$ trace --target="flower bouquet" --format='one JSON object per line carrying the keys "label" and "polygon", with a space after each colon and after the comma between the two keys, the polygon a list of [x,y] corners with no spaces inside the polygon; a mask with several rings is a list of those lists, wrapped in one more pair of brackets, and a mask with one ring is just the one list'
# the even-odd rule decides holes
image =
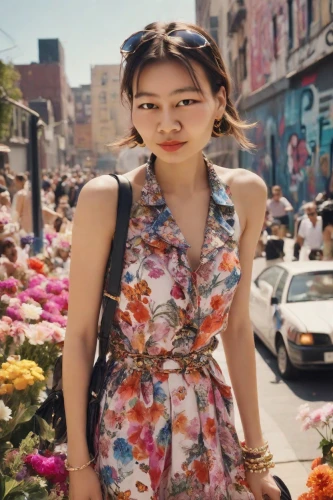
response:
{"label": "flower bouquet", "polygon": [[299,408],[299,412],[297,418],[302,424],[302,430],[315,429],[321,437],[319,447],[321,450],[321,456],[316,458],[312,463],[310,475],[306,484],[310,491],[301,495],[298,500],[333,500],[333,403],[328,403],[321,408],[311,412],[308,404],[303,405]]}

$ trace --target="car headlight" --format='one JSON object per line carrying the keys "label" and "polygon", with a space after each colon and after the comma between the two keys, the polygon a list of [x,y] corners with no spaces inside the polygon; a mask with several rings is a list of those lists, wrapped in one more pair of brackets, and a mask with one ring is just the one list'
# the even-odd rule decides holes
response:
{"label": "car headlight", "polygon": [[314,342],[315,343],[313,334],[308,332],[300,332],[297,330],[293,328],[289,328],[288,331],[288,338],[293,342],[298,345],[303,345],[305,346],[310,345],[314,345]]}

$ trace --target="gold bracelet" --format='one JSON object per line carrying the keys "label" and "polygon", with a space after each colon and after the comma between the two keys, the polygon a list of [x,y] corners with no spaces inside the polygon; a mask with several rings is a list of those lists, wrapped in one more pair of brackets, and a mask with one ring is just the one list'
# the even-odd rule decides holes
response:
{"label": "gold bracelet", "polygon": [[268,448],[268,442],[266,441],[264,445],[260,447],[256,448],[250,448],[246,446],[245,442],[240,444],[243,451],[250,454],[254,454],[263,452],[267,450]]}
{"label": "gold bracelet", "polygon": [[79,467],[72,467],[68,462],[67,457],[64,462],[65,468],[68,471],[77,471],[82,470],[87,467],[96,459],[97,455],[96,453],[96,456],[93,458],[88,462]]}
{"label": "gold bracelet", "polygon": [[250,464],[259,463],[263,463],[268,462],[272,460],[273,456],[271,453],[270,453],[265,456],[257,458],[249,458],[245,456],[243,457],[245,462]]}
{"label": "gold bracelet", "polygon": [[260,467],[255,466],[253,467],[248,467],[250,466],[245,467],[245,470],[250,472],[253,473],[259,473],[267,471],[271,468],[273,468],[275,467],[275,463],[274,462],[270,462]]}

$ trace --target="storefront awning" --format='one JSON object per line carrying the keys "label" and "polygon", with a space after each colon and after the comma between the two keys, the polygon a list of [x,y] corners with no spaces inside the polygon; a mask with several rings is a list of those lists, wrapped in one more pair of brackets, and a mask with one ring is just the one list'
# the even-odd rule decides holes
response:
{"label": "storefront awning", "polygon": [[9,153],[11,151],[9,147],[8,146],[4,144],[0,144],[0,153]]}

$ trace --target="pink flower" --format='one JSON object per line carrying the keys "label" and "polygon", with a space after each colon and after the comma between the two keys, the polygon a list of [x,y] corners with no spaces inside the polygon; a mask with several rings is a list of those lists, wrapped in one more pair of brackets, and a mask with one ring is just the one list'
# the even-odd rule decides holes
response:
{"label": "pink flower", "polygon": [[44,311],[48,312],[52,314],[58,314],[60,313],[59,306],[53,301],[49,301],[44,304],[43,303],[43,307]]}
{"label": "pink flower", "polygon": [[324,419],[327,423],[333,416],[333,403],[326,403],[328,404],[324,405],[322,409]]}
{"label": "pink flower", "polygon": [[67,317],[63,316],[62,316],[59,314],[53,314],[46,312],[48,311],[43,311],[41,315],[41,319],[44,320],[48,321],[52,323],[58,323],[61,327],[65,327],[67,324]]}
{"label": "pink flower", "polygon": [[45,290],[39,286],[37,286],[33,288],[29,288],[26,292],[30,298],[31,298],[40,304],[41,304],[47,300],[48,296]]}
{"label": "pink flower", "polygon": [[40,285],[48,279],[43,275],[41,274],[36,274],[36,275],[32,277],[29,281],[28,287],[31,288],[33,288]]}
{"label": "pink flower", "polygon": [[6,311],[7,316],[14,320],[23,321],[23,318],[18,308],[8,307]]}
{"label": "pink flower", "polygon": [[178,299],[184,299],[185,297],[185,295],[181,287],[176,283],[175,283],[172,288],[170,293],[173,298]]}
{"label": "pink flower", "polygon": [[49,281],[46,286],[46,291],[55,295],[60,295],[60,294],[65,287],[64,283],[60,280],[56,279],[52,280],[49,280]]}
{"label": "pink flower", "polygon": [[9,325],[11,325],[13,322],[12,318],[11,318],[7,316],[3,316],[2,318],[2,322],[3,321]]}
{"label": "pink flower", "polygon": [[307,403],[302,405],[299,408],[299,412],[296,418],[296,420],[303,422],[309,417],[310,412],[310,408],[308,404]]}

